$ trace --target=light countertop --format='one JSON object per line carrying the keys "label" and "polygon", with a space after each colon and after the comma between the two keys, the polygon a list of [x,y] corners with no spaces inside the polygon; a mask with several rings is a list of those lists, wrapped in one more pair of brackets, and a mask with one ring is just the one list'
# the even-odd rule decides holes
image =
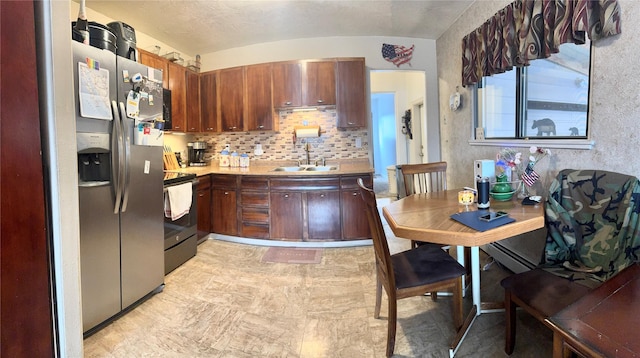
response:
{"label": "light countertop", "polygon": [[207,166],[197,167],[188,167],[183,169],[169,170],[172,172],[193,173],[199,176],[211,174],[226,174],[247,175],[290,176],[329,176],[355,174],[369,173],[373,173],[374,169],[367,159],[355,159],[353,160],[339,160],[333,161],[327,160],[326,165],[334,165],[338,167],[338,170],[322,171],[302,171],[296,172],[274,171],[275,168],[283,166],[296,166],[298,162],[288,161],[252,161],[248,168],[232,167],[220,167],[216,161]]}

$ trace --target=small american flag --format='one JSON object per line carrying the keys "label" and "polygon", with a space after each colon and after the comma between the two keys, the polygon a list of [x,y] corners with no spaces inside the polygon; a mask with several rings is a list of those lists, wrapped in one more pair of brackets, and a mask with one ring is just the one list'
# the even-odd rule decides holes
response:
{"label": "small american flag", "polygon": [[412,54],[414,49],[414,44],[409,48],[402,46],[387,44],[382,44],[382,55],[384,59],[394,64],[398,67],[402,64],[409,63],[409,66],[412,58]]}
{"label": "small american flag", "polygon": [[538,173],[534,171],[533,167],[528,166],[527,167],[521,176],[522,179],[527,186],[531,187],[539,178],[540,177]]}

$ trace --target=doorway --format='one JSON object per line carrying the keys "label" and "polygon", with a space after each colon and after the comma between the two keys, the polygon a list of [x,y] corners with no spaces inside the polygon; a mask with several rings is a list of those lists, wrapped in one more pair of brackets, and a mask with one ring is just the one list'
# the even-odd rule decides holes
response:
{"label": "doorway", "polygon": [[396,164],[396,138],[395,97],[395,93],[372,93],[371,101],[373,129],[373,141],[374,163],[375,175],[387,178],[387,172],[386,168]]}

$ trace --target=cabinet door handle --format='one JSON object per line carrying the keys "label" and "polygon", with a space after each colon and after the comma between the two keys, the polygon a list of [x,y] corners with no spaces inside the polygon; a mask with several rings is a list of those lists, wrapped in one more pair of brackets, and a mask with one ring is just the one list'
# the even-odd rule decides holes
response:
{"label": "cabinet door handle", "polygon": [[259,125],[258,128],[258,129],[262,129],[265,127],[263,125]]}
{"label": "cabinet door handle", "polygon": [[291,101],[287,101],[283,103],[288,106],[293,104],[292,103]]}
{"label": "cabinet door handle", "polygon": [[353,196],[357,196],[358,194],[358,192],[353,192],[352,194]]}
{"label": "cabinet door handle", "polygon": [[325,194],[320,194],[320,197],[324,198],[325,196]]}
{"label": "cabinet door handle", "polygon": [[321,104],[325,102],[321,99],[319,99],[318,98],[317,103]]}
{"label": "cabinet door handle", "polygon": [[224,194],[225,195],[229,195],[229,192],[225,191]]}
{"label": "cabinet door handle", "polygon": [[202,193],[197,196],[202,197],[205,195]]}
{"label": "cabinet door handle", "polygon": [[288,194],[284,194],[284,197],[287,198],[290,196]]}
{"label": "cabinet door handle", "polygon": [[233,127],[229,127],[229,130],[234,130],[238,127],[234,126]]}
{"label": "cabinet door handle", "polygon": [[352,125],[355,123],[353,122],[347,122],[348,125]]}

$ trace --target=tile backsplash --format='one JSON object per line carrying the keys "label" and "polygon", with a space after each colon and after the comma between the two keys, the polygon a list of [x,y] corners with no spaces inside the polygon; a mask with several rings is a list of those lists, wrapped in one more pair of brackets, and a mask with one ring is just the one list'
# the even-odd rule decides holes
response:
{"label": "tile backsplash", "polygon": [[[299,160],[306,161],[306,153],[304,149],[306,143],[310,143],[310,150],[309,155],[312,162],[320,158],[328,160],[345,159],[367,159],[369,150],[367,128],[348,130],[338,130],[335,109],[324,109],[326,110],[296,112],[288,110],[279,112],[279,132],[245,132],[206,134],[202,133],[194,135],[194,141],[204,141],[208,143],[207,152],[207,157],[218,161],[219,154],[224,148],[225,144],[229,144],[232,151],[249,154],[251,160]],[[321,133],[320,137],[314,138],[298,138],[294,144],[293,139],[294,127],[304,125],[320,125]],[[257,144],[261,144],[264,153],[258,156],[253,153]],[[361,147],[356,147],[356,141],[361,141]]]}

